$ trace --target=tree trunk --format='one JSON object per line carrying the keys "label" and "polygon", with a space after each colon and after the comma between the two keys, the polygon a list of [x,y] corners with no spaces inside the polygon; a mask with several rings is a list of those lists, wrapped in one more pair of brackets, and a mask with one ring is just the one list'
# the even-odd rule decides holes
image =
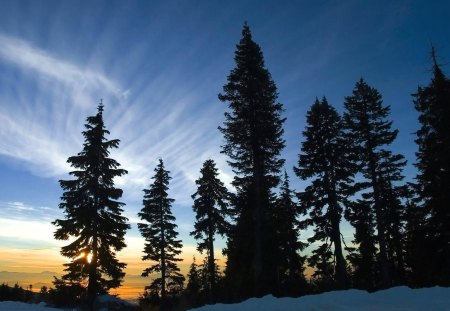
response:
{"label": "tree trunk", "polygon": [[255,195],[254,215],[255,225],[255,229],[253,233],[255,240],[255,255],[254,260],[255,268],[253,278],[255,293],[257,296],[261,294],[261,290],[262,290],[261,286],[262,258],[262,243],[261,239],[262,231],[262,213],[261,198],[260,200],[261,195],[259,177],[258,175],[255,179],[254,191]]}
{"label": "tree trunk", "polygon": [[91,262],[89,264],[89,272],[88,295],[88,302],[91,308],[93,307],[93,304],[97,294],[98,294],[98,285],[96,269],[97,270],[98,251],[97,240],[97,236],[98,235],[94,234],[92,244],[92,248],[91,252],[92,252]]}
{"label": "tree trunk", "polygon": [[345,259],[343,255],[342,246],[341,235],[339,225],[339,216],[335,214],[336,215],[332,215],[332,235],[331,239],[334,245],[334,253],[336,260],[335,275],[337,283],[339,289],[348,289],[348,278],[346,268],[346,263]]}
{"label": "tree trunk", "polygon": [[387,256],[387,250],[384,219],[382,209],[380,196],[379,189],[379,183],[375,169],[376,165],[375,164],[374,156],[372,152],[370,152],[369,168],[371,176],[371,182],[373,190],[374,196],[374,204],[377,226],[378,239],[379,243],[380,253],[380,265],[382,284],[382,288],[388,288],[391,286],[391,282],[389,270],[389,264]]}
{"label": "tree trunk", "polygon": [[327,189],[328,194],[328,204],[330,209],[331,227],[331,234],[330,239],[334,245],[334,255],[336,259],[335,274],[338,289],[344,289],[348,288],[348,278],[346,268],[346,263],[345,259],[343,255],[342,246],[340,227],[340,222],[339,205],[336,192],[335,187],[334,181],[330,181],[330,176],[326,172],[325,177],[325,181]]}
{"label": "tree trunk", "polygon": [[[209,298],[209,303],[212,304],[215,302],[215,266],[214,247],[213,242],[214,234],[212,226],[210,222],[208,236],[208,248],[209,254],[208,259],[209,281],[209,295],[208,300]],[[209,221],[211,222],[211,219],[209,216]]]}
{"label": "tree trunk", "polygon": [[166,270],[165,249],[165,229],[163,216],[163,205],[162,200],[161,198],[160,205],[160,211],[161,233],[161,247],[160,245],[161,251],[161,302],[161,310],[165,310],[166,288]]}
{"label": "tree trunk", "polygon": [[254,182],[254,209],[253,213],[254,217],[254,239],[255,243],[254,266],[254,273],[253,277],[254,285],[254,292],[257,297],[262,295],[263,288],[264,284],[261,284],[262,266],[262,218],[261,191],[261,185],[259,173],[259,169],[255,169]]}
{"label": "tree trunk", "polygon": [[[98,229],[98,222],[97,220],[99,207],[98,198],[96,194],[95,194],[94,210],[92,216],[92,223],[93,233],[91,249],[91,255],[92,253],[91,261],[89,264],[89,277],[87,293],[88,298],[88,302],[92,310],[93,304],[96,297],[98,293],[97,267],[98,257],[98,243],[97,239]],[[90,254],[86,254],[87,257]]]}
{"label": "tree trunk", "polygon": [[262,258],[263,254],[262,247],[262,235],[263,209],[261,197],[261,179],[263,172],[260,156],[260,145],[258,139],[259,134],[257,130],[257,120],[255,103],[253,103],[252,111],[251,130],[252,155],[253,157],[252,161],[253,169],[252,171],[253,175],[253,200],[253,204],[254,236],[255,250],[253,261],[253,283],[254,295],[257,297],[262,295],[264,286],[262,283],[263,259]]}

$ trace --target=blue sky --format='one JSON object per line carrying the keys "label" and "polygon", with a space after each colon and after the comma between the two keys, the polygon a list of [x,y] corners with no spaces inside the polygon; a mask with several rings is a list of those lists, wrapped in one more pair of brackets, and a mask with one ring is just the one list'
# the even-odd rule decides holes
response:
{"label": "blue sky", "polygon": [[[195,191],[195,182],[204,159],[213,158],[218,164],[222,179],[228,183],[233,177],[220,150],[223,139],[217,128],[223,122],[226,106],[216,98],[234,64],[233,56],[244,21],[248,21],[255,40],[261,45],[267,66],[278,88],[280,101],[285,107],[286,168],[297,191],[305,186],[291,172],[297,160],[305,122],[305,114],[316,97],[326,97],[341,112],[344,97],[351,94],[356,81],[362,77],[382,94],[385,104],[391,105],[394,126],[401,131],[392,149],[405,155],[409,161],[405,174],[410,181],[416,173],[412,165],[416,149],[413,132],[418,129],[417,114],[413,107],[411,94],[430,79],[430,43],[434,43],[445,72],[449,72],[447,64],[450,60],[450,1],[433,1],[431,6],[424,1],[94,1],[1,1],[0,5],[0,225],[0,252],[15,250],[22,254],[46,250],[46,255],[57,254],[61,243],[53,241],[51,221],[63,215],[57,207],[61,193],[57,180],[66,178],[70,168],[65,160],[80,151],[83,143],[81,132],[87,116],[95,114],[100,98],[105,104],[105,122],[113,137],[121,140],[120,148],[111,153],[130,173],[116,182],[124,191],[125,213],[135,225],[142,200],[142,189],[148,186],[158,159],[162,157],[173,178],[170,193],[176,200],[174,211],[187,254],[194,253],[194,241],[187,235],[193,226],[190,195]],[[139,259],[142,242],[134,225],[127,237],[130,247],[126,253]],[[31,266],[16,264],[5,255],[0,260],[0,270],[34,270]]]}

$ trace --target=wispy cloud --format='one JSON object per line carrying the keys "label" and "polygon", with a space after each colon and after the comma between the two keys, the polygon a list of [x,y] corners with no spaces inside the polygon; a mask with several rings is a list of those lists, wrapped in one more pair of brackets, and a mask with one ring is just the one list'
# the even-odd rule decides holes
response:
{"label": "wispy cloud", "polygon": [[[16,91],[0,93],[0,154],[20,162],[23,167],[36,175],[58,179],[67,177],[67,173],[72,169],[66,162],[67,158],[81,151],[83,141],[81,133],[86,116],[94,114],[99,94],[105,99],[105,125],[111,133],[110,138],[120,138],[120,147],[111,154],[130,174],[117,179],[117,185],[124,190],[125,214],[134,226],[126,236],[128,247],[119,254],[131,263],[128,270],[139,274],[142,270],[141,256],[144,243],[134,224],[141,221],[136,214],[141,209],[142,189],[149,187],[159,157],[163,158],[167,169],[171,171],[170,196],[176,199],[174,210],[187,254],[188,261],[182,266],[186,269],[195,251],[194,241],[189,237],[194,217],[191,207],[192,201],[190,196],[195,190],[195,181],[199,176],[199,171],[204,160],[212,158],[217,162],[222,180],[228,184],[232,181],[225,157],[220,154],[221,136],[217,129],[223,115],[224,106],[217,103],[215,91],[211,90],[211,96],[204,96],[204,85],[194,85],[177,81],[177,64],[173,63],[158,74],[159,78],[138,90],[129,85],[123,86],[117,81],[98,72],[88,70],[21,40],[0,35],[0,65],[19,74],[12,84]],[[19,245],[28,249],[44,246],[53,247],[52,252],[57,255],[60,247],[68,242],[53,240],[54,227],[50,222],[63,216],[56,206],[46,207],[32,205],[32,198],[18,198],[21,202],[0,202],[0,245]],[[179,85],[176,89],[172,85]]]}
{"label": "wispy cloud", "polygon": [[45,206],[35,206],[22,202],[0,202],[0,218],[5,219],[20,220],[27,220],[49,222],[54,220],[54,208]]}
{"label": "wispy cloud", "polygon": [[[48,52],[20,39],[0,35],[0,63],[19,73],[20,79],[14,81],[14,87],[23,95],[19,97],[14,94],[0,94],[0,154],[23,162],[25,167],[37,175],[60,178],[72,170],[66,162],[68,157],[80,151],[83,143],[81,133],[86,117],[95,113],[95,104],[101,96],[106,99],[105,122],[111,133],[111,138],[121,138],[121,146],[111,154],[130,173],[116,181],[125,191],[124,200],[141,201],[142,189],[150,184],[158,158],[163,158],[172,175],[171,194],[179,204],[192,204],[190,196],[195,190],[195,181],[203,161],[209,158],[215,159],[224,180],[228,184],[232,180],[224,156],[220,154],[221,137],[217,129],[223,114],[223,106],[210,101],[216,101],[215,92],[209,97],[204,95],[204,85],[194,85],[188,82],[181,84],[177,80],[177,64],[173,63],[158,74],[155,80],[135,91],[100,72],[85,68]],[[35,92],[25,89],[31,83]],[[178,84],[177,90],[172,87]]]}
{"label": "wispy cloud", "polygon": [[[104,89],[109,93],[119,96],[126,96],[129,92],[125,91],[121,91],[119,87],[112,81],[100,73],[88,69],[84,69],[51,55],[43,50],[32,46],[27,42],[16,38],[0,35],[0,57],[26,70],[32,70],[41,75],[51,78],[68,85],[77,92],[85,91],[94,88],[100,87]],[[89,104],[82,101],[77,104]]]}
{"label": "wispy cloud", "polygon": [[124,97],[126,91],[122,92],[115,82],[98,72],[83,68],[57,57],[22,40],[0,34],[0,64],[7,65],[9,69],[16,73],[15,79],[11,82],[11,92],[4,91],[0,96],[0,155],[5,155],[25,162],[32,171],[39,175],[50,176],[63,175],[68,169],[66,162],[68,152],[75,152],[75,144],[80,145],[79,131],[86,112],[98,99],[99,94],[104,94],[110,97]]}

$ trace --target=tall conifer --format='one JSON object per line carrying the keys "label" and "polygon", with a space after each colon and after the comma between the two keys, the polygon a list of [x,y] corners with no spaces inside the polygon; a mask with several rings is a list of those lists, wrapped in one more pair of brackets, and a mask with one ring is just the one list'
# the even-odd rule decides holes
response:
{"label": "tall conifer", "polygon": [[[361,184],[366,187],[359,204],[353,206],[364,211],[353,210],[349,219],[356,227],[362,225],[361,229],[366,230],[368,236],[372,231],[370,227],[372,219],[376,227],[376,241],[379,249],[378,258],[381,283],[373,286],[386,288],[393,285],[392,275],[389,263],[389,235],[388,230],[392,223],[400,218],[397,202],[399,193],[394,191],[395,185],[403,179],[402,170],[406,163],[402,155],[393,153],[385,148],[397,138],[398,130],[391,130],[392,122],[387,120],[390,110],[390,106],[383,106],[382,97],[378,91],[367,84],[364,80],[360,79],[356,84],[352,95],[345,98],[345,109],[344,118],[347,136],[352,143],[354,154],[358,160],[359,170],[368,182]],[[368,246],[367,254],[371,252],[375,246]],[[368,243],[372,238],[360,236]],[[395,196],[388,198],[387,193]],[[359,235],[365,235],[362,230]]]}
{"label": "tall conifer", "polygon": [[214,245],[215,235],[219,234],[223,236],[229,234],[230,226],[228,218],[231,214],[229,203],[230,195],[227,189],[218,177],[218,171],[213,160],[209,159],[204,162],[200,172],[201,174],[200,178],[196,180],[197,190],[192,196],[194,202],[193,209],[196,214],[196,221],[194,225],[195,230],[191,234],[195,239],[199,241],[197,249],[201,252],[207,251],[207,270],[209,289],[208,287],[209,302],[213,303],[215,299],[215,286],[216,282],[215,277],[216,273],[215,268]]}
{"label": "tall conifer", "polygon": [[271,223],[270,207],[273,202],[272,189],[278,185],[280,172],[284,162],[280,157],[280,153],[284,146],[282,125],[285,119],[280,116],[283,110],[281,103],[277,103],[277,90],[269,72],[265,67],[263,56],[260,46],[254,42],[249,27],[245,24],[242,32],[242,36],[235,53],[236,66],[228,76],[228,83],[224,85],[222,94],[218,98],[229,105],[230,111],[225,113],[225,121],[223,127],[218,127],[225,137],[225,143],[222,147],[222,152],[230,158],[229,163],[236,175],[233,184],[237,191],[234,203],[237,213],[237,223],[230,235],[227,252],[228,258],[226,275],[233,285],[237,299],[254,295],[262,295],[272,291],[275,283],[276,272],[272,271],[276,255],[276,244],[271,239],[274,235],[274,229]]}
{"label": "tall conifer", "polygon": [[293,169],[302,180],[311,180],[310,184],[299,196],[300,203],[304,212],[309,212],[309,219],[305,220],[306,225],[313,225],[315,234],[307,241],[313,243],[318,241],[324,243],[320,247],[314,250],[309,262],[316,269],[315,276],[326,287],[345,289],[349,286],[349,280],[347,274],[347,265],[344,257],[340,227],[340,223],[343,215],[343,208],[348,205],[348,197],[353,193],[352,189],[353,177],[356,171],[356,167],[352,162],[348,147],[343,135],[343,126],[341,118],[333,107],[328,104],[324,97],[321,103],[317,98],[307,114],[307,126],[303,133],[305,140],[302,145],[298,166]]}
{"label": "tall conifer", "polygon": [[170,179],[169,171],[165,170],[163,161],[159,158],[159,162],[155,170],[155,175],[152,177],[153,181],[149,189],[144,189],[143,209],[137,214],[145,223],[138,223],[138,227],[146,242],[144,246],[144,255],[141,260],[149,260],[155,263],[143,271],[142,276],[146,277],[154,273],[160,273],[159,277],[155,278],[147,289],[154,293],[158,293],[162,301],[162,308],[164,308],[166,299],[168,295],[173,296],[180,293],[183,287],[184,277],[180,272],[177,262],[183,261],[176,256],[181,255],[182,242],[177,239],[178,233],[176,230],[175,218],[170,210],[174,199],[170,198],[167,193]]}
{"label": "tall conifer", "polygon": [[119,287],[125,274],[123,271],[127,264],[118,261],[115,253],[125,247],[124,236],[129,226],[126,222],[128,219],[122,216],[124,203],[117,201],[122,195],[122,190],[114,187],[114,178],[126,174],[126,170],[119,168],[120,164],[113,159],[108,157],[111,149],[118,148],[119,139],[107,140],[104,136],[110,133],[105,128],[103,120],[103,104],[99,103],[97,115],[88,117],[85,126],[86,130],[82,132],[84,139],[83,150],[75,156],[69,157],[67,161],[75,170],[68,173],[76,179],[66,180],[60,180],[60,185],[64,191],[59,207],[64,210],[65,218],[56,220],[52,223],[57,227],[54,235],[57,240],[66,240],[72,237],[76,240],[61,248],[61,254],[71,259],[69,263],[64,264],[66,273],[62,277],[62,281],[79,284],[84,283],[87,279],[87,294],[91,304],[96,296],[107,292],[111,288]]}
{"label": "tall conifer", "polygon": [[417,180],[420,203],[424,208],[424,223],[426,235],[426,254],[431,254],[427,263],[429,281],[425,281],[425,285],[439,284],[445,286],[450,286],[450,79],[447,78],[437,62],[434,47],[432,51],[433,76],[429,85],[425,87],[419,87],[415,96],[414,105],[419,114],[419,120],[421,127],[416,133],[417,137],[416,142],[420,148],[416,154],[417,158],[416,166],[418,170]]}

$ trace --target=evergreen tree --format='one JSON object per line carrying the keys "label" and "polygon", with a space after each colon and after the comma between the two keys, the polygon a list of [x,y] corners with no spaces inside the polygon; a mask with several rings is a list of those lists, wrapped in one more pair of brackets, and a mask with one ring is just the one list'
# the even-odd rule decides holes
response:
{"label": "evergreen tree", "polygon": [[183,285],[184,277],[180,272],[177,262],[183,260],[176,257],[181,253],[182,243],[177,238],[178,234],[175,230],[177,226],[171,208],[174,199],[170,198],[167,192],[170,178],[169,171],[165,170],[162,159],[159,159],[159,163],[155,169],[155,175],[151,178],[154,180],[149,189],[144,189],[144,194],[143,207],[137,215],[146,223],[138,223],[138,227],[146,242],[144,248],[144,255],[141,260],[150,260],[156,262],[152,265],[143,271],[142,276],[147,277],[151,274],[156,273],[160,273],[160,277],[155,278],[147,289],[153,293],[157,293],[161,298],[163,308],[168,295],[173,296],[181,292]]}
{"label": "evergreen tree", "polygon": [[193,260],[188,273],[187,275],[188,277],[188,282],[186,287],[186,291],[187,291],[191,294],[195,295],[199,295],[202,288],[201,281],[201,279],[199,267],[196,262],[195,256],[194,255]]}
{"label": "evergreen tree", "polygon": [[299,254],[308,245],[300,240],[300,230],[304,229],[298,219],[299,213],[299,209],[293,200],[293,192],[290,188],[288,173],[285,172],[280,195],[275,206],[274,216],[274,220],[276,231],[276,238],[279,244],[278,261],[276,268],[279,274],[278,280],[279,286],[277,294],[281,296],[299,296],[306,293],[307,283],[304,273],[305,258]]}
{"label": "evergreen tree", "polygon": [[[203,262],[200,266],[196,263],[195,256],[188,272],[188,283],[185,290],[185,294],[189,301],[189,306],[193,307],[197,307],[203,305],[211,299],[208,298],[211,286],[211,280],[209,268],[209,258],[205,257]],[[222,279],[222,275],[218,266],[217,263],[214,263],[214,280],[216,288],[216,293],[218,293],[217,289],[220,285]],[[217,299],[217,295],[215,298]]]}
{"label": "evergreen tree", "polygon": [[375,218],[374,213],[367,201],[359,199],[350,203],[345,211],[345,217],[355,229],[354,238],[352,242],[357,247],[347,247],[348,254],[347,258],[351,265],[353,287],[370,291],[375,290],[379,281],[379,271],[377,268],[377,253],[375,227]]}
{"label": "evergreen tree", "polygon": [[[378,260],[380,267],[381,287],[385,288],[390,287],[393,283],[391,274],[388,244],[389,236],[387,232],[389,226],[399,218],[397,202],[398,194],[393,191],[395,184],[403,179],[402,170],[406,163],[402,155],[394,154],[385,148],[393,142],[397,136],[399,130],[391,130],[392,122],[386,120],[390,110],[389,106],[383,106],[381,94],[375,89],[371,87],[361,79],[356,85],[353,91],[353,95],[345,98],[345,110],[344,118],[347,135],[353,146],[354,153],[358,160],[359,170],[368,182],[361,184],[366,187],[359,204],[352,206],[364,211],[353,211],[349,220],[359,226],[369,234],[373,231],[369,227],[373,218],[376,228],[376,241],[379,249]],[[374,239],[371,237],[360,237],[368,242]],[[367,254],[373,251],[374,246],[368,246]],[[395,197],[386,198],[388,192]],[[361,230],[360,235],[366,234]],[[359,216],[363,218],[354,220]]]}
{"label": "evergreen tree", "polygon": [[[396,165],[402,162],[404,156],[397,155],[384,158],[380,164],[380,180],[383,182],[380,196],[383,206],[386,207],[384,211],[385,215],[387,248],[389,262],[390,274],[392,285],[402,285],[406,283],[406,266],[405,259],[406,255],[405,251],[406,245],[406,213],[407,209],[404,201],[410,196],[407,185],[397,185],[393,182],[400,181],[403,179],[402,173],[403,165]],[[403,160],[403,164],[407,163]]]}
{"label": "evergreen tree", "polygon": [[437,62],[434,47],[432,51],[433,71],[433,76],[429,85],[425,87],[419,87],[415,95],[414,105],[419,114],[420,129],[416,132],[419,149],[416,154],[417,158],[416,166],[419,172],[417,178],[420,205],[425,209],[424,220],[426,236],[426,254],[432,254],[427,264],[430,281],[428,285],[436,284],[444,286],[450,286],[450,80],[446,77]]}
{"label": "evergreen tree", "polygon": [[254,295],[260,296],[273,291],[277,273],[271,268],[275,265],[277,245],[273,239],[276,230],[271,222],[270,206],[274,203],[272,189],[278,185],[280,171],[285,161],[279,157],[284,145],[282,125],[285,119],[281,118],[282,105],[276,102],[278,96],[275,84],[265,66],[262,51],[258,44],[253,41],[249,26],[244,24],[242,36],[235,53],[236,67],[230,72],[227,83],[223,88],[223,93],[218,95],[220,100],[228,103],[230,111],[225,113],[224,126],[218,128],[223,134],[226,142],[221,151],[230,158],[229,163],[236,175],[232,183],[237,191],[233,204],[237,213],[236,224],[231,232],[227,247],[228,263],[227,261],[226,275],[234,290],[234,298],[238,299]]}
{"label": "evergreen tree", "polygon": [[417,184],[410,184],[410,198],[406,205],[406,225],[405,229],[406,233],[405,249],[406,273],[408,285],[412,287],[420,287],[426,285],[433,285],[433,276],[430,275],[428,270],[430,257],[428,252],[426,233],[424,219],[425,212],[423,206],[418,206],[417,201],[418,197],[416,192],[417,188]]}
{"label": "evergreen tree", "polygon": [[53,223],[57,228],[53,236],[59,240],[66,240],[73,236],[75,240],[61,249],[61,254],[71,259],[69,263],[64,264],[66,273],[62,278],[62,282],[81,284],[87,279],[87,291],[88,299],[92,302],[96,295],[105,293],[111,288],[119,287],[125,274],[123,271],[127,264],[119,262],[115,254],[126,246],[124,242],[124,235],[129,226],[126,222],[127,218],[121,216],[123,203],[117,201],[122,195],[122,190],[114,187],[114,178],[126,174],[125,170],[119,168],[120,164],[113,159],[109,158],[109,150],[118,147],[119,139],[107,140],[104,136],[110,132],[105,129],[103,118],[103,104],[99,103],[97,115],[87,117],[86,130],[82,132],[85,140],[82,151],[75,156],[69,157],[67,161],[75,170],[68,173],[76,179],[66,180],[60,180],[60,185],[64,191],[59,206],[64,211],[65,219],[57,219]]}
{"label": "evergreen tree", "polygon": [[[202,291],[206,298],[206,295],[209,295],[209,290],[212,286],[211,282],[212,278],[210,276],[210,267],[209,258],[205,257],[203,262],[199,267],[201,282]],[[215,284],[214,284],[216,292],[216,296],[213,298],[216,298],[216,302],[219,298],[219,294],[221,293],[221,285],[223,277],[223,276],[217,263],[216,261],[214,264],[214,272],[213,270],[214,276],[214,280]],[[209,296],[208,299],[210,301]]]}
{"label": "evergreen tree", "polygon": [[187,275],[188,281],[185,291],[186,295],[189,300],[189,306],[194,307],[198,307],[202,305],[202,287],[201,272],[198,265],[197,266],[195,257],[193,257],[193,261],[190,267],[189,271]]}
{"label": "evergreen tree", "polygon": [[206,250],[208,263],[207,268],[209,282],[208,294],[210,303],[215,302],[215,268],[214,245],[215,235],[219,234],[223,236],[229,232],[230,226],[226,218],[231,215],[229,203],[230,194],[222,182],[218,179],[218,171],[213,160],[210,159],[205,161],[200,172],[202,176],[196,182],[198,189],[192,196],[194,202],[193,209],[196,214],[196,221],[194,225],[195,230],[191,234],[196,240],[200,240],[197,248],[201,253]]}
{"label": "evergreen tree", "polygon": [[303,133],[305,137],[299,157],[298,167],[293,168],[297,174],[302,180],[312,179],[310,185],[306,187],[304,192],[298,194],[304,212],[309,211],[310,218],[305,221],[305,225],[314,225],[314,235],[307,240],[311,243],[323,241],[322,245],[314,251],[308,262],[316,269],[314,276],[319,282],[326,284],[325,288],[338,288],[343,289],[348,288],[349,284],[347,273],[347,265],[343,253],[340,225],[344,206],[348,205],[348,198],[353,192],[352,185],[356,167],[352,162],[348,147],[343,135],[343,126],[341,118],[335,109],[329,105],[325,97],[321,103],[317,98],[307,115],[307,127]]}

